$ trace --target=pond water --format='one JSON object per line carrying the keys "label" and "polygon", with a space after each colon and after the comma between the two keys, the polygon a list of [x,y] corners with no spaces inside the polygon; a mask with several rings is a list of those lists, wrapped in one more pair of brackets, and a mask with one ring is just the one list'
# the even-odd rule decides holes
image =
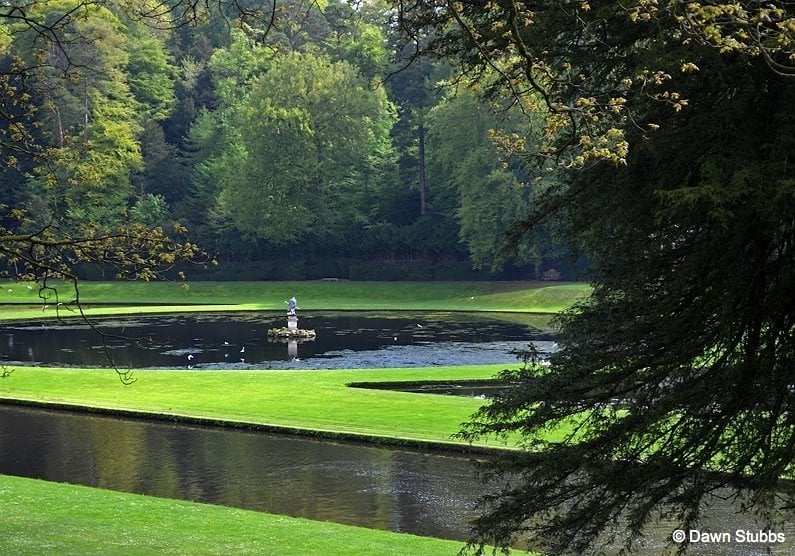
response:
{"label": "pond water", "polygon": [[[24,476],[168,498],[190,500],[333,522],[465,541],[476,498],[487,489],[477,478],[474,464],[468,456],[350,443],[338,443],[291,436],[109,417],[57,411],[0,406],[0,474]],[[764,543],[701,543],[687,554],[732,556],[791,555],[795,552],[795,525],[791,521],[773,531],[784,535],[785,542],[767,547]],[[760,531],[750,516],[738,513],[729,500],[714,499],[700,528],[705,532]],[[642,547],[632,554],[651,556],[674,553],[666,548],[677,523],[663,521],[649,523]],[[606,549],[604,556],[618,555],[618,549]]]}
{"label": "pond water", "polygon": [[482,488],[475,478],[474,464],[465,456],[397,449],[352,443],[339,443],[265,433],[172,424],[22,408],[0,407],[0,473],[104,488],[168,498],[190,500],[348,524],[453,539],[464,539],[473,504]]}
{"label": "pond water", "polygon": [[555,349],[552,335],[530,324],[537,317],[512,315],[509,320],[501,320],[500,316],[473,313],[319,312],[300,315],[299,327],[316,331],[316,340],[290,344],[267,338],[268,329],[286,326],[286,316],[266,313],[188,314],[157,316],[102,318],[92,322],[107,335],[102,336],[81,320],[55,322],[5,323],[0,326],[0,361],[6,363],[96,367],[109,365],[108,355],[116,366],[140,368],[245,369],[252,368],[307,369],[374,368],[501,363],[516,363],[515,351],[525,349],[531,341],[542,352]]}

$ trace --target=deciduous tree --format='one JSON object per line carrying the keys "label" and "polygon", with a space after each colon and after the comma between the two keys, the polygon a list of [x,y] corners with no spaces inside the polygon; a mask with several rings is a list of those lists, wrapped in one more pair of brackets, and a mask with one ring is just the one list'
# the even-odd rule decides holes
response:
{"label": "deciduous tree", "polygon": [[379,179],[375,172],[380,160],[390,155],[389,129],[393,120],[391,107],[382,89],[374,88],[360,77],[354,67],[343,61],[333,61],[323,55],[294,52],[268,59],[266,72],[250,66],[251,77],[245,77],[248,92],[241,99],[237,88],[231,86],[225,113],[233,125],[226,128],[227,148],[215,158],[216,170],[223,159],[235,162],[224,163],[220,182],[219,207],[241,232],[278,244],[296,243],[308,234],[337,233],[361,219],[373,208],[366,203],[367,196],[378,187]]}
{"label": "deciduous tree", "polygon": [[525,241],[516,247],[508,244],[508,230],[531,211],[535,197],[555,184],[556,174],[540,169],[534,169],[522,164],[513,153],[503,152],[497,136],[520,135],[528,142],[534,142],[534,128],[522,114],[500,104],[479,99],[473,90],[460,87],[432,109],[428,119],[428,169],[432,212],[448,215],[459,222],[461,240],[467,245],[474,268],[479,269],[500,270],[509,262],[518,265],[538,264],[544,255],[549,255],[551,246],[541,238],[549,237],[548,231],[537,234],[534,241]]}
{"label": "deciduous tree", "polygon": [[136,9],[148,10],[152,4],[120,5],[114,2],[71,0],[13,2],[0,6],[0,157],[3,164],[3,183],[0,201],[0,269],[4,275],[39,281],[42,296],[56,295],[52,279],[62,279],[72,283],[74,296],[63,295],[60,300],[79,302],[76,267],[91,262],[115,269],[122,278],[154,279],[165,269],[200,256],[199,248],[184,238],[184,227],[177,225],[170,230],[127,223],[127,207],[132,193],[130,174],[141,167],[139,109],[147,102],[145,93],[137,100],[131,92],[128,68],[129,30],[121,14],[149,17]]}

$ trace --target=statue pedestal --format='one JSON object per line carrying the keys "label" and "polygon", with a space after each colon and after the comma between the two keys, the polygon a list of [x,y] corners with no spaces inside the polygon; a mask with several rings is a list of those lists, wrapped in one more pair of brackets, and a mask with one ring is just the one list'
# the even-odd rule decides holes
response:
{"label": "statue pedestal", "polygon": [[[310,341],[315,339],[316,335],[315,330],[298,329],[298,316],[293,313],[287,313],[287,328],[275,328],[267,330],[269,339],[281,341],[294,342],[293,346],[297,351],[297,343],[301,341]],[[288,352],[292,358],[294,355],[289,345]]]}

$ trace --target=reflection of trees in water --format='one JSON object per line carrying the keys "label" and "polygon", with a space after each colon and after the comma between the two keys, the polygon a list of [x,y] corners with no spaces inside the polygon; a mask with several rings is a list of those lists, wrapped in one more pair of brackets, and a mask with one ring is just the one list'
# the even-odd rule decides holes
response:
{"label": "reflection of trees in water", "polygon": [[174,425],[26,409],[6,408],[0,410],[0,472],[164,497],[191,500],[363,526],[463,539],[467,528],[450,509],[469,505],[473,483],[469,459],[357,444],[347,444],[240,431]]}
{"label": "reflection of trees in water", "polygon": [[[133,421],[68,413],[5,407],[0,412],[0,473],[27,476],[171,498],[178,498],[323,520],[463,540],[467,533],[468,510],[482,489],[468,456],[416,452],[411,450],[329,442],[240,431],[172,425],[143,421]],[[716,500],[703,530],[730,531],[752,528],[747,515],[735,515],[730,501]],[[677,524],[666,520],[650,525],[640,556],[660,554]],[[792,551],[795,525],[790,523],[778,530],[787,536],[781,552]],[[748,545],[721,546],[722,554],[747,556]]]}

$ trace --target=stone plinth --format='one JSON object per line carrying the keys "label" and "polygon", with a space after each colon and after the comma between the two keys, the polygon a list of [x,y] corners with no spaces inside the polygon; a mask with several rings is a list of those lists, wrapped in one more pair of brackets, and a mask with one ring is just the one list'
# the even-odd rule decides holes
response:
{"label": "stone plinth", "polygon": [[305,340],[314,340],[316,336],[315,330],[311,329],[300,329],[278,328],[268,330],[267,334],[269,338],[278,339],[286,341],[290,339]]}

